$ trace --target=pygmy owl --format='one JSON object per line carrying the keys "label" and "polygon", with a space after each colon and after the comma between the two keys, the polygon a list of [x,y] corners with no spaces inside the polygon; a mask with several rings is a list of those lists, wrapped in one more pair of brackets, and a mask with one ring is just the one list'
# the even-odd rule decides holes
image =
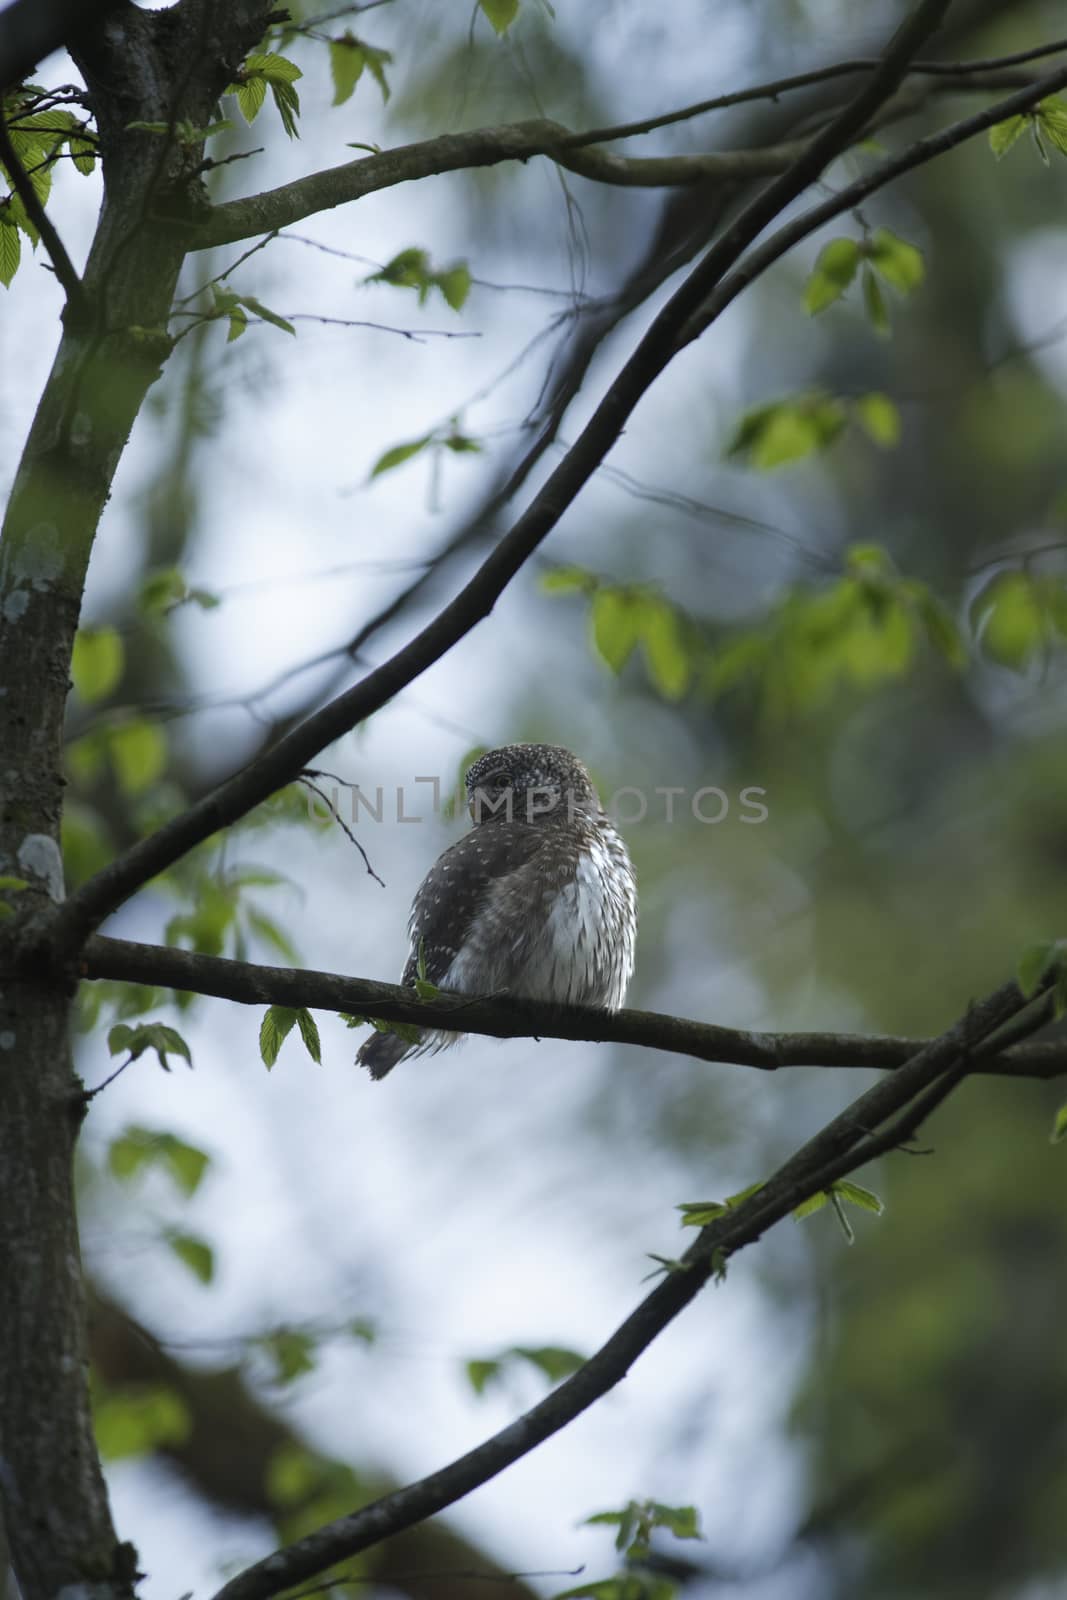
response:
{"label": "pygmy owl", "polygon": [[[438,858],[415,896],[409,920],[410,951],[401,982],[412,987],[420,971],[437,987],[469,995],[506,994],[553,1003],[572,1003],[615,1010],[621,1007],[633,968],[637,920],[636,877],[626,846],[604,811],[585,766],[564,747],[520,743],[490,751],[473,764],[465,778],[472,829]],[[416,1045],[379,1031],[360,1048],[357,1061],[380,1079],[404,1056],[454,1042],[459,1034],[427,1031]]]}

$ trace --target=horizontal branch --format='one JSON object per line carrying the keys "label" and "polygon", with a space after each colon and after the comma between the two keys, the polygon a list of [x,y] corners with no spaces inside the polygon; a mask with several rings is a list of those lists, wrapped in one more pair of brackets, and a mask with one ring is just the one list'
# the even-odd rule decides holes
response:
{"label": "horizontal branch", "polygon": [[[765,99],[777,101],[781,95],[803,88],[816,86],[839,78],[873,71],[880,63],[879,57],[860,57],[833,62],[826,66],[719,95],[670,112],[623,124],[610,125],[571,136],[571,144],[602,142],[638,136],[713,112]],[[944,86],[949,89],[974,87],[974,78],[985,79],[984,86],[1005,87],[1003,79],[991,84],[992,75],[1067,50],[1067,39],[1059,39],[1025,50],[998,57],[952,62],[916,61],[908,68],[908,76],[932,76],[950,80]]]}
{"label": "horizontal branch", "polygon": [[[580,1007],[556,1007],[515,998],[473,999],[448,996],[424,1003],[399,986],[319,971],[272,967],[95,935],[84,948],[80,970],[88,979],[115,979],[207,995],[249,1005],[303,1007],[499,1038],[531,1037],[634,1045],[707,1061],[772,1071],[789,1067],[895,1069],[928,1044],[928,1040],[893,1036],[870,1036],[829,1031],[782,1033],[734,1029],[659,1013],[630,1010],[608,1012]],[[1049,1079],[1067,1074],[1067,1042],[1020,1046],[976,1060],[975,1070],[986,1074],[1019,1078]]]}
{"label": "horizontal branch", "polygon": [[396,185],[456,171],[548,156],[580,175],[604,182],[656,186],[690,184],[713,178],[740,179],[780,173],[809,141],[792,142],[762,149],[693,156],[636,159],[572,146],[586,137],[548,119],[532,119],[519,123],[438,136],[329,168],[247,198],[219,204],[189,233],[189,249],[195,251],[230,244],[287,227],[308,217]]}
{"label": "horizontal branch", "polygon": [[794,1211],[804,1200],[915,1134],[922,1121],[966,1073],[976,1046],[1025,1007],[1016,985],[1008,984],[968,1011],[951,1029],[917,1053],[892,1078],[880,1080],[815,1135],[748,1199],[725,1210],[700,1231],[693,1244],[593,1356],[545,1398],[505,1428],[437,1472],[319,1528],[251,1566],[222,1586],[214,1600],[265,1600],[441,1511],[496,1475],[568,1425],[625,1377],[635,1361],[697,1296],[711,1277],[724,1273],[728,1259]]}

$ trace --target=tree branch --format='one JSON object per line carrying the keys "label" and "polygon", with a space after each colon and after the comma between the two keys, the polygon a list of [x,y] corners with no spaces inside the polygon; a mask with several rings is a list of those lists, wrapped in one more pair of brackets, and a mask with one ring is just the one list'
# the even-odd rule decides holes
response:
{"label": "tree branch", "polygon": [[[337,207],[398,184],[457,171],[546,155],[581,175],[612,183],[634,182],[644,185],[694,183],[709,178],[734,179],[779,173],[808,141],[760,149],[687,157],[648,158],[652,165],[598,151],[571,149],[572,142],[586,138],[549,119],[534,119],[518,123],[439,136],[326,169],[257,195],[219,205],[188,234],[188,249],[195,251],[233,243],[292,225],[315,213]],[[645,171],[643,176],[627,176],[628,169]]]}
{"label": "tree branch", "polygon": [[[566,145],[571,148],[587,143],[597,143],[637,136],[715,111],[765,99],[777,100],[782,93],[873,70],[881,63],[879,57],[862,57],[832,63],[823,67],[711,98],[671,112],[633,122],[608,126],[569,136]],[[912,62],[907,75],[922,75],[965,80],[961,87],[967,88],[972,78],[1008,69],[1067,50],[1067,38],[1005,56],[947,63],[928,61]]]}
{"label": "tree branch", "polygon": [[108,11],[115,10],[129,0],[14,0],[0,15],[0,92],[11,88],[26,78],[43,58],[59,48],[73,36],[96,25]]}
{"label": "tree branch", "polygon": [[86,331],[92,324],[92,311],[84,286],[74,267],[58,233],[39,198],[12,143],[3,109],[0,104],[0,159],[10,178],[14,190],[41,238],[66,297],[64,320],[73,331]]}
{"label": "tree branch", "polygon": [[900,1141],[901,1131],[911,1135],[932,1106],[931,1091],[943,1098],[966,1072],[974,1051],[984,1037],[1022,1008],[1024,1001],[1015,984],[1007,984],[965,1014],[952,1028],[918,1052],[892,1077],[879,1081],[809,1141],[748,1199],[717,1216],[593,1357],[531,1410],[445,1468],[325,1526],[259,1562],[224,1585],[214,1600],[267,1600],[338,1561],[361,1552],[453,1504],[561,1430],[617,1384],[636,1360],[714,1275],[721,1275],[730,1257],[794,1211],[799,1204]]}
{"label": "tree branch", "polygon": [[912,54],[940,22],[951,0],[923,0],[893,38],[881,67],[861,91],[806,148],[790,169],[759,192],[696,266],[654,320],[579,437],[511,529],[457,596],[397,654],[307,719],[249,765],[96,874],[59,908],[47,931],[45,958],[72,953],[101,921],[139,887],[213,833],[243,815],[292,778],[328,744],[383,705],[453,647],[490,611],[507,585],[543,541],[611,448],[641,397],[672,359],[682,330],[747,247],[788,203],[795,199],[849,143],[896,88]]}
{"label": "tree branch", "polygon": [[684,331],[679,348],[699,337],[741,292],[800,241],[835,217],[854,208],[871,194],[912,169],[938,157],[1010,117],[1029,111],[1034,105],[1067,86],[1067,65],[1061,65],[1010,96],[921,140],[782,227],[771,238],[751,252],[708,299],[706,304]]}
{"label": "tree branch", "polygon": [[[303,1007],[499,1038],[531,1037],[630,1044],[709,1061],[772,1071],[789,1067],[896,1069],[930,1043],[924,1039],[829,1032],[775,1033],[733,1029],[665,1014],[632,1010],[609,1012],[580,1007],[556,1007],[516,998],[476,999],[442,994],[440,1000],[422,1002],[400,986],[318,971],[274,967],[97,936],[85,946],[80,970],[88,979],[114,979],[212,996],[243,1004]],[[1067,1074],[1067,1041],[1015,1048],[976,1058],[975,1071],[1016,1078],[1048,1079]]]}

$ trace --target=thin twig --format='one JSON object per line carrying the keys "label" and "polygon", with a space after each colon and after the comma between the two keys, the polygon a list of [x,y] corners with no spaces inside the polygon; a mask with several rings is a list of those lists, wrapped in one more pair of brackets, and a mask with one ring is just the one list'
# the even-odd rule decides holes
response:
{"label": "thin twig", "polygon": [[298,781],[316,794],[322,799],[345,834],[361,855],[367,872],[380,885],[385,888],[385,883],[371,865],[365,850],[329,798],[312,779],[308,771],[299,775]]}

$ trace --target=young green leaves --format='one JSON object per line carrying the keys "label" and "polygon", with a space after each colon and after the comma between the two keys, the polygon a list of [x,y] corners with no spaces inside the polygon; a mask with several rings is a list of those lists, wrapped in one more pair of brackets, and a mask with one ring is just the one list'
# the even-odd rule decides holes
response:
{"label": "young green leaves", "polygon": [[384,101],[388,101],[391,92],[383,69],[393,60],[391,52],[373,47],[346,30],[340,37],[330,40],[329,49],[331,74],[334,86],[333,106],[338,106],[345,103],[352,95],[365,69],[377,82]]}
{"label": "young green leaves", "polygon": [[317,1063],[321,1063],[321,1046],[317,1026],[310,1012],[303,1007],[297,1008],[274,1005],[269,1008],[264,1017],[260,1028],[259,1041],[261,1057],[268,1070],[273,1067],[283,1043],[295,1025],[311,1058]]}
{"label": "young green leaves", "polygon": [[432,290],[437,290],[452,310],[460,312],[469,294],[472,280],[467,261],[459,260],[443,268],[435,268],[427,251],[419,247],[408,247],[398,253],[386,265],[363,280],[365,284],[383,283],[400,288],[409,288],[416,291],[419,304],[424,305]]}
{"label": "young green leaves", "polygon": [[174,1028],[159,1022],[150,1022],[131,1027],[128,1023],[117,1023],[110,1030],[108,1036],[109,1053],[113,1056],[124,1051],[128,1051],[128,1062],[134,1061],[148,1050],[154,1051],[161,1067],[166,1071],[170,1070],[168,1055],[173,1054],[182,1057],[188,1065],[192,1066],[190,1049],[184,1039]]}
{"label": "young green leaves", "polygon": [[876,390],[851,401],[840,400],[818,389],[755,407],[743,415],[727,448],[727,455],[759,471],[769,471],[829,448],[851,421],[856,422],[876,445],[890,449],[900,440],[900,415],[891,398]]}
{"label": "young green leaves", "polygon": [[235,81],[223,93],[235,95],[241,113],[247,123],[252,124],[263,105],[269,88],[287,134],[290,138],[298,136],[296,121],[300,110],[299,97],[294,83],[302,76],[301,69],[286,58],[275,53],[252,53],[245,59]]}
{"label": "young green leaves", "polygon": [[515,1346],[502,1351],[495,1356],[468,1360],[464,1365],[465,1374],[475,1394],[481,1397],[491,1385],[499,1383],[517,1367],[533,1367],[552,1385],[557,1384],[584,1365],[586,1358],[571,1349],[553,1346],[535,1347]]}
{"label": "young green leaves", "polygon": [[1061,576],[1023,569],[1004,569],[984,585],[971,603],[970,620],[983,655],[1000,665],[1022,673],[1034,662],[1045,660],[1052,646],[1067,643],[1067,584]]}
{"label": "young green leaves", "polygon": [[[46,92],[33,85],[25,85],[4,98],[4,112],[11,144],[42,207],[46,205],[50,195],[54,168],[66,149],[76,170],[87,175],[93,171],[97,148],[96,139],[88,125],[62,106],[34,111]],[[39,238],[37,227],[11,184],[10,177],[0,163],[0,185],[10,192],[0,196],[0,282],[9,287],[21,261],[20,234],[24,234],[35,249]]]}
{"label": "young green leaves", "polygon": [[642,585],[619,585],[605,582],[592,573],[576,567],[551,568],[540,581],[543,592],[553,595],[583,594],[590,600],[590,624],[593,647],[614,674],[619,675],[635,650],[640,646],[649,680],[664,699],[677,703],[687,692],[693,675],[693,651],[697,642],[684,616],[661,594]]}
{"label": "young green leaves", "polygon": [[1067,156],[1067,104],[1061,96],[1051,96],[1031,110],[996,124],[989,130],[989,145],[994,156],[999,160],[1012,148],[1028,127],[1037,152],[1045,166],[1051,165],[1047,145]]}
{"label": "young green leaves", "polygon": [[875,331],[883,335],[889,332],[889,315],[882,284],[886,284],[903,296],[909,296],[924,280],[924,262],[920,251],[884,226],[859,240],[842,237],[833,239],[823,247],[805,286],[804,305],[809,314],[816,315],[842,297],[861,272],[864,309]]}

